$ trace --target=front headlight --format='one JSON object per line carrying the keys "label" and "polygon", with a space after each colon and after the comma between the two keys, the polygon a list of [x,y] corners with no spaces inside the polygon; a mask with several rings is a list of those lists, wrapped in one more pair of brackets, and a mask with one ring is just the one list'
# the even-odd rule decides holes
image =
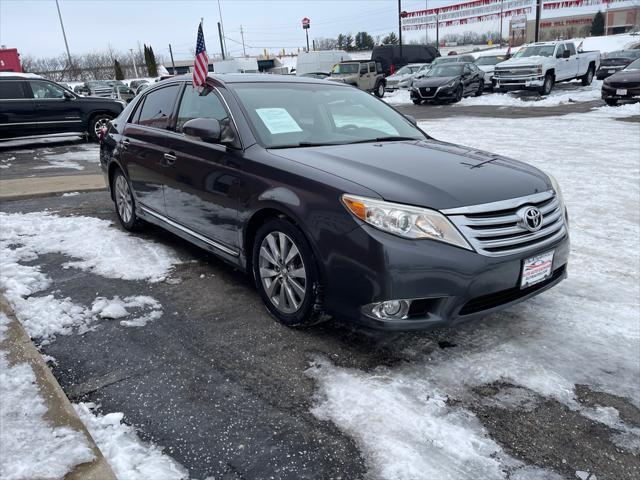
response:
{"label": "front headlight", "polygon": [[564,203],[561,189],[556,179],[553,175],[547,173],[547,175],[551,181],[552,187],[559,201],[561,208],[565,215],[565,220],[569,221],[568,220],[568,212]]}
{"label": "front headlight", "polygon": [[357,217],[376,228],[401,237],[411,239],[430,239],[449,243],[467,249],[472,250],[471,246],[457,229],[451,223],[446,217],[437,211],[429,209],[387,202],[370,198],[344,194],[342,200],[347,209]]}
{"label": "front headlight", "polygon": [[443,84],[443,88],[452,88],[456,86],[457,80],[455,79],[451,81],[444,85]]}
{"label": "front headlight", "polygon": [[542,69],[542,65],[537,65],[536,67],[537,73],[538,75],[542,75],[543,70]]}

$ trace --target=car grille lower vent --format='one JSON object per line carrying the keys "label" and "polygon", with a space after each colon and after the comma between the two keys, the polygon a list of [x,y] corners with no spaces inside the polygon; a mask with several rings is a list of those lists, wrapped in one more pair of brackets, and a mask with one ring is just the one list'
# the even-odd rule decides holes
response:
{"label": "car grille lower vent", "polygon": [[[506,201],[448,210],[443,211],[461,232],[478,253],[489,256],[501,256],[519,254],[552,244],[564,237],[567,233],[565,222],[564,208],[553,192],[549,191],[534,195]],[[528,207],[536,207],[542,215],[541,225],[538,230],[532,231],[525,227],[524,214]]]}

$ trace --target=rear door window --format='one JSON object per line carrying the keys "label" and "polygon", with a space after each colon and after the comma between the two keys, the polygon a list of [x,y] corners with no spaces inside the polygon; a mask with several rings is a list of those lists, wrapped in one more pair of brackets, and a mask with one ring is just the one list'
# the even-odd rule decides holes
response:
{"label": "rear door window", "polygon": [[371,73],[375,73],[376,71],[376,66],[375,62],[370,62],[369,65],[369,72]]}
{"label": "rear door window", "polygon": [[155,90],[147,94],[145,98],[136,123],[144,126],[162,129],[168,129],[171,125],[171,119],[179,88],[179,84],[175,84]]}
{"label": "rear door window", "polygon": [[27,98],[25,84],[25,82],[17,80],[18,81],[0,81],[0,99],[23,99]]}
{"label": "rear door window", "polygon": [[29,84],[32,90],[33,98],[40,99],[55,99],[64,98],[64,89],[61,87],[52,83],[43,81],[35,80],[30,80]]}

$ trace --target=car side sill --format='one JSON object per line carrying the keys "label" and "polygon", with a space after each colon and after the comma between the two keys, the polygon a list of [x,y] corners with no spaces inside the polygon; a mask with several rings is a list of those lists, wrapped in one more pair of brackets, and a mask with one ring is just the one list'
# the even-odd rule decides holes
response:
{"label": "car side sill", "polygon": [[146,213],[171,226],[203,242],[227,254],[235,257],[239,257],[239,252],[223,245],[204,236],[172,220],[143,205],[139,205],[139,208]]}

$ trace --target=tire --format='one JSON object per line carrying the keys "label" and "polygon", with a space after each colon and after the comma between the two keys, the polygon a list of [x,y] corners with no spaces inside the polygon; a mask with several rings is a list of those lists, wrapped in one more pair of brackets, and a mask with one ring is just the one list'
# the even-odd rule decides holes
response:
{"label": "tire", "polygon": [[422,100],[417,99],[413,99],[412,101],[414,105],[420,105],[422,104]]}
{"label": "tire", "polygon": [[374,93],[378,98],[382,98],[384,96],[385,90],[384,82],[380,81],[376,86],[374,89]]}
{"label": "tire", "polygon": [[583,76],[581,78],[582,85],[585,86],[591,85],[594,75],[594,69],[591,65],[588,69],[587,73]]}
{"label": "tire", "polygon": [[606,104],[609,106],[617,106],[618,104],[618,100],[616,99],[604,99]]}
{"label": "tire", "polygon": [[482,95],[483,94],[484,86],[484,82],[480,82],[479,85],[478,91],[475,94],[476,97],[478,97]]}
{"label": "tire", "polygon": [[554,79],[552,74],[548,73],[547,73],[542,87],[540,88],[539,93],[542,95],[548,95],[552,91],[554,84]]}
{"label": "tire", "polygon": [[98,113],[92,117],[89,123],[89,135],[93,141],[99,141],[99,135],[101,127],[106,127],[109,121],[115,117],[111,114],[105,113]]}
{"label": "tire", "polygon": [[[281,218],[275,218],[262,225],[257,231],[254,243],[252,257],[252,268],[256,286],[269,313],[286,326],[291,327],[299,327],[313,325],[323,320],[320,280],[316,261],[308,242],[302,232],[290,222]],[[287,254],[283,260],[280,252],[284,245]]]}
{"label": "tire", "polygon": [[134,231],[141,229],[143,222],[136,216],[135,202],[129,182],[122,170],[118,169],[114,172],[112,183],[113,197],[116,213],[119,221],[125,230]]}
{"label": "tire", "polygon": [[462,85],[460,85],[456,91],[455,98],[454,96],[453,103],[457,103],[461,101],[463,97],[464,91]]}

